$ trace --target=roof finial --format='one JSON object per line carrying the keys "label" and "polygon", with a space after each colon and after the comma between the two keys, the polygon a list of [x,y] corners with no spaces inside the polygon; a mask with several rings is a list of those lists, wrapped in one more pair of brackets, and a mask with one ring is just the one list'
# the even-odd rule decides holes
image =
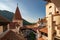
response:
{"label": "roof finial", "polygon": [[40,17],[39,20],[40,22]]}

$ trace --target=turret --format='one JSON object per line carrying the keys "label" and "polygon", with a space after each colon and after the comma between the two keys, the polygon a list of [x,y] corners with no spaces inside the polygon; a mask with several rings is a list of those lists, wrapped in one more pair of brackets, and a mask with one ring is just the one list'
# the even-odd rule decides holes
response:
{"label": "turret", "polygon": [[19,30],[21,26],[22,28],[23,24],[23,20],[19,9],[18,4],[14,15],[13,18],[12,22],[9,24],[8,25],[8,30],[11,30],[19,34]]}
{"label": "turret", "polygon": [[23,25],[23,21],[19,8],[17,4],[17,7],[13,18],[13,22],[17,22],[20,26],[21,28]]}

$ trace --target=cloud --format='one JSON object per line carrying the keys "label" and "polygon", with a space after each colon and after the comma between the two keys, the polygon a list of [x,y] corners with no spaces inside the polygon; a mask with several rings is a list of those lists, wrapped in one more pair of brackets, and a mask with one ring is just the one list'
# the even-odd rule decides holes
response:
{"label": "cloud", "polygon": [[15,12],[16,5],[16,1],[14,0],[1,0],[0,3],[0,10],[7,10],[13,12]]}
{"label": "cloud", "polygon": [[6,5],[2,3],[0,3],[1,6],[0,7],[1,10],[10,10],[10,8]]}

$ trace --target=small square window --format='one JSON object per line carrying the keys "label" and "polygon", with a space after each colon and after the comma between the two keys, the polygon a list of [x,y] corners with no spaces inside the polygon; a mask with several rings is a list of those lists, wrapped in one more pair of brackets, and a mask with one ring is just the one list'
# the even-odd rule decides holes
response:
{"label": "small square window", "polygon": [[49,15],[53,13],[51,12],[50,12]]}
{"label": "small square window", "polygon": [[52,8],[52,6],[49,6],[49,8]]}
{"label": "small square window", "polygon": [[55,12],[58,13],[59,13],[59,11]]}

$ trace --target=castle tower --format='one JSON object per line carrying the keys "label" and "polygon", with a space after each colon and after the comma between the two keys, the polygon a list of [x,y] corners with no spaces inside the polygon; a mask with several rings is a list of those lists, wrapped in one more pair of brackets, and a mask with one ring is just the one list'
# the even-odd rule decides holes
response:
{"label": "castle tower", "polygon": [[53,36],[54,38],[53,33],[54,28],[53,25],[53,14],[55,14],[56,10],[56,8],[54,4],[55,3],[53,3],[49,0],[44,0],[47,1],[46,8],[46,18],[47,22],[48,34],[48,40],[54,40],[54,39]]}
{"label": "castle tower", "polygon": [[54,33],[53,21],[53,16],[54,15],[50,14],[47,19],[48,19],[47,25],[48,29],[48,40],[53,40],[54,39],[53,36],[54,38],[53,31]]}
{"label": "castle tower", "polygon": [[[60,37],[60,32],[58,28],[60,28],[60,21],[59,20],[60,20],[60,10],[59,9],[60,7],[58,7],[56,5],[59,5],[57,4],[55,5],[56,1],[54,0],[54,2],[51,1],[51,0],[44,0],[47,1],[47,4],[46,4],[46,19],[47,19],[47,24],[48,26],[47,27],[48,27],[48,40],[53,40],[52,36],[53,37],[52,34],[49,33],[52,32],[53,30],[56,30],[56,36]],[[55,22],[55,25],[52,27],[52,24],[53,24],[52,20],[48,18],[52,18],[52,17],[50,17],[51,14],[53,15],[53,21]],[[51,26],[50,26],[50,22],[52,22]],[[50,29],[49,29],[49,26],[50,26]],[[56,27],[55,25],[57,25]],[[54,2],[55,2],[55,3]],[[50,21],[50,22],[49,21]]]}
{"label": "castle tower", "polygon": [[12,30],[19,34],[20,27],[23,27],[23,20],[20,12],[19,9],[18,4],[14,15],[12,23],[13,21],[13,24],[11,24],[12,26],[14,23],[14,27],[16,28],[12,29]]}
{"label": "castle tower", "polygon": [[46,8],[46,17],[50,16],[48,15],[51,14],[55,15],[59,13],[60,15],[59,11],[60,12],[58,9],[58,7],[50,0],[44,0],[47,1]]}
{"label": "castle tower", "polygon": [[13,18],[13,22],[17,22],[20,26],[21,28],[23,25],[23,21],[19,8],[17,3],[17,7]]}

